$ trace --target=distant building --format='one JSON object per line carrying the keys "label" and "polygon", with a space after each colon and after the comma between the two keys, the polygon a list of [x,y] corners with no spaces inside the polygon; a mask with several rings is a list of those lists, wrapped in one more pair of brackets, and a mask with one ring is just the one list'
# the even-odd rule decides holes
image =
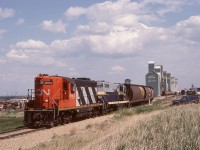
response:
{"label": "distant building", "polygon": [[167,73],[167,79],[168,89],[165,90],[167,91],[171,91],[171,74],[169,73]]}
{"label": "distant building", "polygon": [[129,79],[125,79],[125,84],[131,84],[131,80]]}
{"label": "distant building", "polygon": [[163,73],[163,88],[164,90],[168,89],[167,76],[167,72],[165,70]]}
{"label": "distant building", "polygon": [[154,91],[154,96],[160,96],[161,95],[160,90],[160,78],[158,74],[154,71],[152,71],[147,74],[146,75],[146,85],[149,86],[153,87]]}
{"label": "distant building", "polygon": [[178,83],[176,78],[175,77],[171,77],[171,73],[169,73],[165,71],[163,71],[163,65],[155,65],[154,61],[149,61],[148,64],[148,71],[149,71],[146,75],[145,80],[146,78],[146,85],[154,88],[154,96],[161,96],[163,91],[168,92],[177,92],[177,85]]}

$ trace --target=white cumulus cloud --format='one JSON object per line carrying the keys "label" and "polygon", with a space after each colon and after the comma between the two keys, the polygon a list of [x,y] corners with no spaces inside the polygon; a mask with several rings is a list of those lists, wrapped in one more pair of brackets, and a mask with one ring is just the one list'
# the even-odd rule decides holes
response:
{"label": "white cumulus cloud", "polygon": [[192,41],[200,42],[200,16],[192,16],[187,19],[182,21],[181,21],[176,24],[175,31],[176,35],[178,36],[186,39]]}
{"label": "white cumulus cloud", "polygon": [[66,29],[67,25],[65,23],[64,24],[62,20],[56,21],[58,22],[53,22],[53,20],[44,20],[41,25],[43,30],[48,31],[55,33],[66,33]]}
{"label": "white cumulus cloud", "polygon": [[64,15],[70,18],[73,17],[77,17],[86,13],[86,9],[82,7],[70,7],[70,8],[66,10],[64,14],[66,14]]}
{"label": "white cumulus cloud", "polygon": [[20,18],[18,19],[16,24],[19,25],[20,25],[24,24],[25,20],[24,18]]}
{"label": "white cumulus cloud", "polygon": [[27,56],[23,50],[18,50],[20,51],[13,49],[11,49],[6,55],[7,57],[13,60],[17,60],[21,61],[25,59],[29,58],[29,56]]}
{"label": "white cumulus cloud", "polygon": [[50,66],[65,67],[67,66],[66,62],[62,59],[59,60],[55,58],[60,58],[60,56],[57,56],[57,51],[55,51],[51,45],[48,45],[43,42],[42,41],[29,39],[29,40],[24,41],[20,41],[13,45],[11,45],[11,49],[6,53],[7,60],[11,62],[13,61],[17,61],[31,66],[44,66],[42,67]]}
{"label": "white cumulus cloud", "polygon": [[93,35],[89,36],[89,41],[90,47],[92,52],[97,54],[116,55],[131,55],[133,54],[142,48],[142,39],[140,42],[140,31],[132,31],[129,29],[127,30],[125,29],[121,31],[113,31],[105,35]]}
{"label": "white cumulus cloud", "polygon": [[115,66],[111,67],[111,72],[109,73],[116,73],[117,74],[121,73],[125,73],[126,71],[127,70],[122,67],[118,65]]}
{"label": "white cumulus cloud", "polygon": [[65,52],[66,54],[68,53],[80,51],[82,49],[80,49],[83,43],[83,38],[79,37],[74,37],[69,39],[63,40],[55,40],[51,42],[50,47],[55,50],[62,52]]}
{"label": "white cumulus cloud", "polygon": [[130,26],[131,26],[137,23],[138,21],[138,16],[137,16],[133,14],[121,14],[123,15],[119,15],[114,18],[113,21],[115,25]]}
{"label": "white cumulus cloud", "polygon": [[47,47],[47,45],[43,42],[42,41],[29,39],[30,40],[25,41],[21,41],[16,43],[15,46],[15,47],[23,49],[42,49]]}
{"label": "white cumulus cloud", "polygon": [[3,19],[8,18],[14,16],[15,12],[13,9],[9,8],[0,8],[0,19]]}

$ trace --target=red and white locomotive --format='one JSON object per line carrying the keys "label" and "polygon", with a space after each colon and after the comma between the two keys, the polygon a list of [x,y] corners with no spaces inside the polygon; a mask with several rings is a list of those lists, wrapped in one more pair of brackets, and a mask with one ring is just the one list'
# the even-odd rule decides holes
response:
{"label": "red and white locomotive", "polygon": [[93,116],[100,115],[115,109],[126,106],[127,107],[132,106],[136,104],[143,104],[154,99],[153,90],[151,87],[140,85],[113,83],[102,81],[95,81],[88,78],[71,78],[59,76],[50,76],[46,74],[41,74],[35,78],[35,89],[29,91],[29,101],[24,112],[24,125],[29,127],[34,126],[52,126],[56,124],[61,124],[69,122],[74,118],[81,116]]}

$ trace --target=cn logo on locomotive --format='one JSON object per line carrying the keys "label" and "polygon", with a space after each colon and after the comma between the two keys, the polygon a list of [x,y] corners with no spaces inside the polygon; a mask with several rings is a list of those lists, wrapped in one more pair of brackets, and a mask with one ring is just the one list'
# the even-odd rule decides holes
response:
{"label": "cn logo on locomotive", "polygon": [[50,95],[50,90],[49,88],[46,92],[44,89],[37,89],[36,92],[37,97],[38,96],[42,96],[43,94],[43,93],[48,96]]}

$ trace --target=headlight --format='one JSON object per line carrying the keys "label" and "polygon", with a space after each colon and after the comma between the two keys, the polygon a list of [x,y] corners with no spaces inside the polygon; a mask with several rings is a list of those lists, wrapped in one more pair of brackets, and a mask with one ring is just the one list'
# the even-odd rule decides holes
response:
{"label": "headlight", "polygon": [[48,99],[46,99],[45,101],[47,104],[48,100]]}

